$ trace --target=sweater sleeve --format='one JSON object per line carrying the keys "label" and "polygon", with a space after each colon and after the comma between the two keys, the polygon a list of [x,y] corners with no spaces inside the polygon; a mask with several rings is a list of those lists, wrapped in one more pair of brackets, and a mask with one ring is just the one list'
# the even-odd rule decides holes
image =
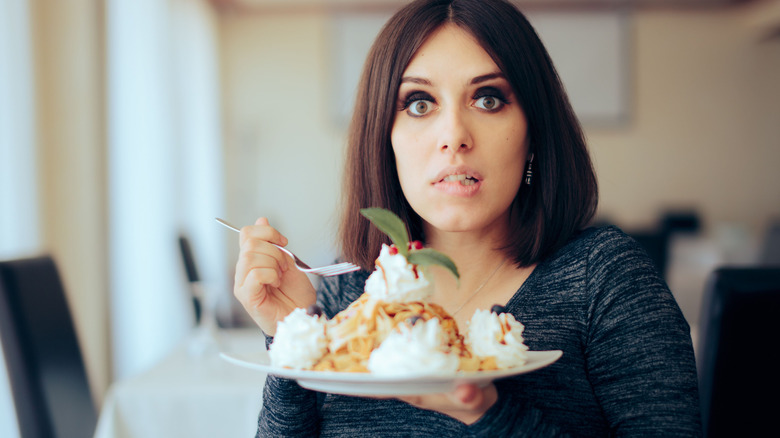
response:
{"label": "sweater sleeve", "polygon": [[696,368],[689,327],[670,291],[638,244],[621,233],[613,232],[591,249],[588,260],[587,285],[592,295],[587,319],[589,325],[585,342],[585,355],[589,377],[594,391],[613,434],[617,436],[701,436]]}
{"label": "sweater sleeve", "polygon": [[[317,436],[319,416],[318,411],[318,398],[315,392],[300,387],[294,380],[268,375],[266,379],[263,391],[263,404],[258,420],[257,437],[308,437]],[[266,337],[266,348],[270,347],[273,341],[273,337]]]}

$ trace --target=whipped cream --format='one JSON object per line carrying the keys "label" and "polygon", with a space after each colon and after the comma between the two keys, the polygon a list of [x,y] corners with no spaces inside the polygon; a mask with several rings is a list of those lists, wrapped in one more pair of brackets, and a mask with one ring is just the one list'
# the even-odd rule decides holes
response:
{"label": "whipped cream", "polygon": [[455,374],[459,365],[459,358],[457,354],[446,352],[446,340],[438,319],[434,318],[424,322],[420,321],[410,328],[407,324],[400,324],[397,331],[391,332],[385,340],[371,353],[367,365],[368,370],[372,373],[385,376],[394,376]]}
{"label": "whipped cream", "polygon": [[281,367],[297,369],[306,369],[312,367],[327,351],[328,342],[326,337],[325,326],[326,319],[321,316],[309,315],[303,308],[297,308],[277,324],[277,330],[269,350],[271,365]]}
{"label": "whipped cream", "polygon": [[524,326],[508,313],[497,314],[485,309],[478,309],[469,321],[465,341],[475,355],[481,358],[494,357],[499,370],[520,366],[526,363],[528,347],[524,343],[523,334]]}
{"label": "whipped cream", "polygon": [[399,253],[390,254],[390,247],[383,244],[380,254],[376,261],[376,269],[368,278],[365,285],[365,291],[371,298],[387,302],[397,302],[424,301],[433,293],[432,283],[428,280],[422,267],[409,264],[405,257]]}

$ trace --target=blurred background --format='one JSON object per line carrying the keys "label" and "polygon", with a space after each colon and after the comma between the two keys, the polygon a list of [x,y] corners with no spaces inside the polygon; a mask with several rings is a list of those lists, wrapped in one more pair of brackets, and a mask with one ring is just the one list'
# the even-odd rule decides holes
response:
{"label": "blurred background", "polygon": [[[150,368],[191,332],[195,319],[177,237],[188,236],[205,287],[219,297],[219,321],[224,326],[245,324],[231,295],[233,266],[238,251],[237,235],[213,222],[216,215],[243,226],[264,215],[290,239],[290,248],[313,265],[332,261],[339,200],[341,164],[348,120],[363,57],[382,24],[405,0],[0,0],[0,260],[52,253],[60,270],[86,362],[94,398],[100,403],[110,383]],[[598,222],[616,224],[646,243],[692,326],[696,326],[705,277],[719,264],[758,264],[768,253],[764,237],[780,217],[780,0],[528,0],[514,2],[529,16],[550,51],[585,129],[601,186]],[[7,379],[0,378],[0,393],[6,393]]]}

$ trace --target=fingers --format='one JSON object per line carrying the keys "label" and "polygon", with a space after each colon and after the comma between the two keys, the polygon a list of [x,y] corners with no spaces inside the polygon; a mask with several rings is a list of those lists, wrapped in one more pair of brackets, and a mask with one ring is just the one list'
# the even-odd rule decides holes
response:
{"label": "fingers", "polygon": [[482,389],[474,384],[462,384],[457,386],[455,390],[449,393],[425,395],[401,396],[398,399],[419,407],[429,406],[433,408],[438,407],[447,407],[468,410],[475,408],[485,399]]}
{"label": "fingers", "polygon": [[235,272],[234,285],[234,294],[247,310],[258,307],[264,303],[267,296],[266,286],[277,288],[281,286],[283,274],[289,269],[289,263],[286,255],[273,244],[281,245],[287,243],[287,239],[271,226],[266,218],[261,218],[256,221],[255,225],[243,227],[240,232],[240,250]]}
{"label": "fingers", "polygon": [[[254,225],[243,227],[240,232],[240,250],[236,273],[236,285],[240,286],[245,283],[249,274],[253,273],[253,280],[260,280],[260,284],[272,284],[281,274],[289,269],[289,258],[273,244],[283,246],[288,243],[286,238],[274,228],[269,225],[267,218],[259,218]],[[269,269],[278,268],[276,276],[271,276]],[[259,272],[252,272],[259,268]]]}
{"label": "fingers", "polygon": [[242,287],[247,284],[263,285],[268,284],[278,287],[281,281],[281,277],[289,268],[290,261],[282,251],[265,241],[249,239],[243,244],[237,262],[235,283],[236,287]]}
{"label": "fingers", "polygon": [[288,242],[287,238],[277,231],[275,228],[271,227],[266,217],[257,218],[255,225],[242,227],[240,231],[240,242],[242,245],[244,241],[248,239],[258,239],[273,243],[282,246],[286,246]]}
{"label": "fingers", "polygon": [[449,393],[398,397],[398,399],[419,408],[441,412],[469,424],[480,418],[498,399],[497,391],[495,385],[491,384],[484,387],[480,387],[474,384],[461,384],[453,391]]}
{"label": "fingers", "polygon": [[316,300],[316,292],[306,274],[294,268],[294,260],[276,246],[282,246],[288,243],[286,238],[277,230],[271,226],[266,218],[260,218],[253,225],[242,227],[239,239],[240,249],[235,271],[234,286],[234,295],[244,308],[265,333],[273,335],[277,323],[296,307],[306,307]]}
{"label": "fingers", "polygon": [[457,387],[454,392],[447,394],[447,395],[455,404],[459,404],[464,410],[474,410],[481,406],[481,405],[485,399],[485,395],[483,391],[474,384],[464,384]]}
{"label": "fingers", "polygon": [[236,287],[243,287],[248,284],[257,285],[270,285],[276,287],[280,285],[284,270],[275,258],[266,254],[250,252],[240,254],[236,270]]}

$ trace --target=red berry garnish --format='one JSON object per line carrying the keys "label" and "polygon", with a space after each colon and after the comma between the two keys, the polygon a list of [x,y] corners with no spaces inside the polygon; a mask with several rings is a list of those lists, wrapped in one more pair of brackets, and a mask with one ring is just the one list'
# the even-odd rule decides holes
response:
{"label": "red berry garnish", "polygon": [[417,240],[413,241],[410,244],[411,249],[419,250],[423,248],[423,245],[421,241]]}
{"label": "red berry garnish", "polygon": [[398,254],[398,249],[394,246],[390,246],[389,250],[389,254],[391,255],[395,255]]}

